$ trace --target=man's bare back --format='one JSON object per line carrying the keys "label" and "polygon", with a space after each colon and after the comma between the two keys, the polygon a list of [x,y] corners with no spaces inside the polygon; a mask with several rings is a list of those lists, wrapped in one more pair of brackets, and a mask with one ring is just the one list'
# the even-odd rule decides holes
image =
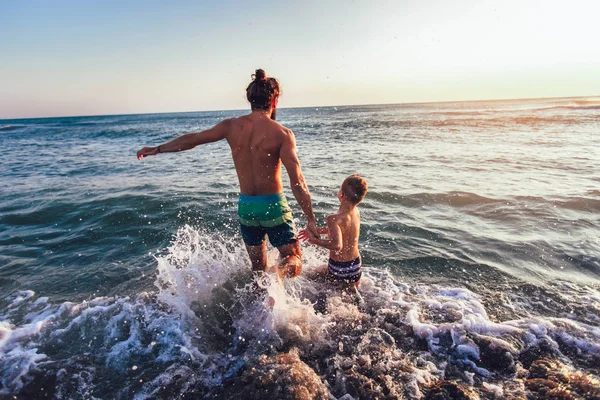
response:
{"label": "man's bare back", "polygon": [[281,177],[281,150],[293,144],[294,140],[292,132],[278,123],[267,117],[265,113],[258,112],[229,120],[231,125],[230,132],[227,136],[240,185],[240,193],[247,195],[265,195],[277,193],[281,193],[283,189]]}

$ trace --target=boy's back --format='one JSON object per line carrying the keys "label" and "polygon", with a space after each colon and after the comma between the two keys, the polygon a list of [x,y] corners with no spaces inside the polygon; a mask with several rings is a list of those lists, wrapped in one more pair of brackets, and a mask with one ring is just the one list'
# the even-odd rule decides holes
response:
{"label": "boy's back", "polygon": [[343,262],[353,260],[359,257],[358,241],[360,233],[360,214],[357,207],[355,207],[351,210],[345,211],[341,210],[337,213],[327,217],[328,228],[331,224],[335,224],[340,230],[342,245],[340,250],[330,250],[330,258],[334,260]]}

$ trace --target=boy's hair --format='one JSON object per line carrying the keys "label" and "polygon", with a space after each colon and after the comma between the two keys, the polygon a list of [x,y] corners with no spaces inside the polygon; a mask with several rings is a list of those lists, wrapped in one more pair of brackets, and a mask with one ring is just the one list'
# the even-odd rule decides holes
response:
{"label": "boy's hair", "polygon": [[364,198],[368,190],[368,185],[365,179],[358,175],[357,173],[346,178],[343,183],[341,188],[344,195],[353,205],[358,205]]}

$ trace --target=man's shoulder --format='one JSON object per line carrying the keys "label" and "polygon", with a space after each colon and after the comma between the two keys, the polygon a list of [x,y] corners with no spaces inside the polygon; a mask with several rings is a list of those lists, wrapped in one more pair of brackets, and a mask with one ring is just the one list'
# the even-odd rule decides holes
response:
{"label": "man's shoulder", "polygon": [[288,128],[283,125],[279,122],[277,121],[271,120],[273,130],[284,135],[293,135],[293,132]]}
{"label": "man's shoulder", "polygon": [[277,134],[281,141],[284,142],[288,143],[295,144],[296,139],[294,134],[292,130],[278,123],[278,125]]}
{"label": "man's shoulder", "polygon": [[230,133],[235,135],[237,132],[241,131],[246,127],[247,127],[250,122],[247,116],[241,116],[237,117],[232,117],[222,120],[219,124]]}
{"label": "man's shoulder", "polygon": [[[269,125],[267,129],[272,132],[281,134],[286,135],[293,135],[293,132],[288,128],[283,125],[277,121],[273,120],[269,120],[267,123]],[[251,117],[251,113],[247,115],[240,116],[238,117],[234,117],[227,119],[232,125],[241,126],[247,124],[257,124]]]}
{"label": "man's shoulder", "polygon": [[216,128],[231,130],[235,125],[237,121],[235,120],[238,118],[232,117],[234,118],[229,118],[222,120],[215,125]]}
{"label": "man's shoulder", "polygon": [[221,121],[222,124],[227,124],[225,125],[233,126],[241,123],[243,117],[229,117],[231,118],[227,118]]}
{"label": "man's shoulder", "polygon": [[276,121],[270,121],[267,133],[273,140],[281,145],[288,143],[295,143],[295,139],[294,135],[292,131]]}

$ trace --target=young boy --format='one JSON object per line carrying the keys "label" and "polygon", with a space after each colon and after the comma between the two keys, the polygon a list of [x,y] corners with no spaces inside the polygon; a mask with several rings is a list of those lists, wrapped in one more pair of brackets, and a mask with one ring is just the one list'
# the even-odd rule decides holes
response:
{"label": "young boy", "polygon": [[344,283],[357,289],[359,285],[362,273],[361,268],[361,259],[358,247],[358,241],[360,230],[360,215],[357,206],[364,198],[368,189],[367,181],[355,173],[345,179],[338,193],[340,204],[338,212],[327,217],[327,227],[318,228],[319,235],[327,234],[329,238],[325,239],[311,235],[306,229],[299,232],[299,239],[326,248],[330,250],[327,278],[333,281]]}

